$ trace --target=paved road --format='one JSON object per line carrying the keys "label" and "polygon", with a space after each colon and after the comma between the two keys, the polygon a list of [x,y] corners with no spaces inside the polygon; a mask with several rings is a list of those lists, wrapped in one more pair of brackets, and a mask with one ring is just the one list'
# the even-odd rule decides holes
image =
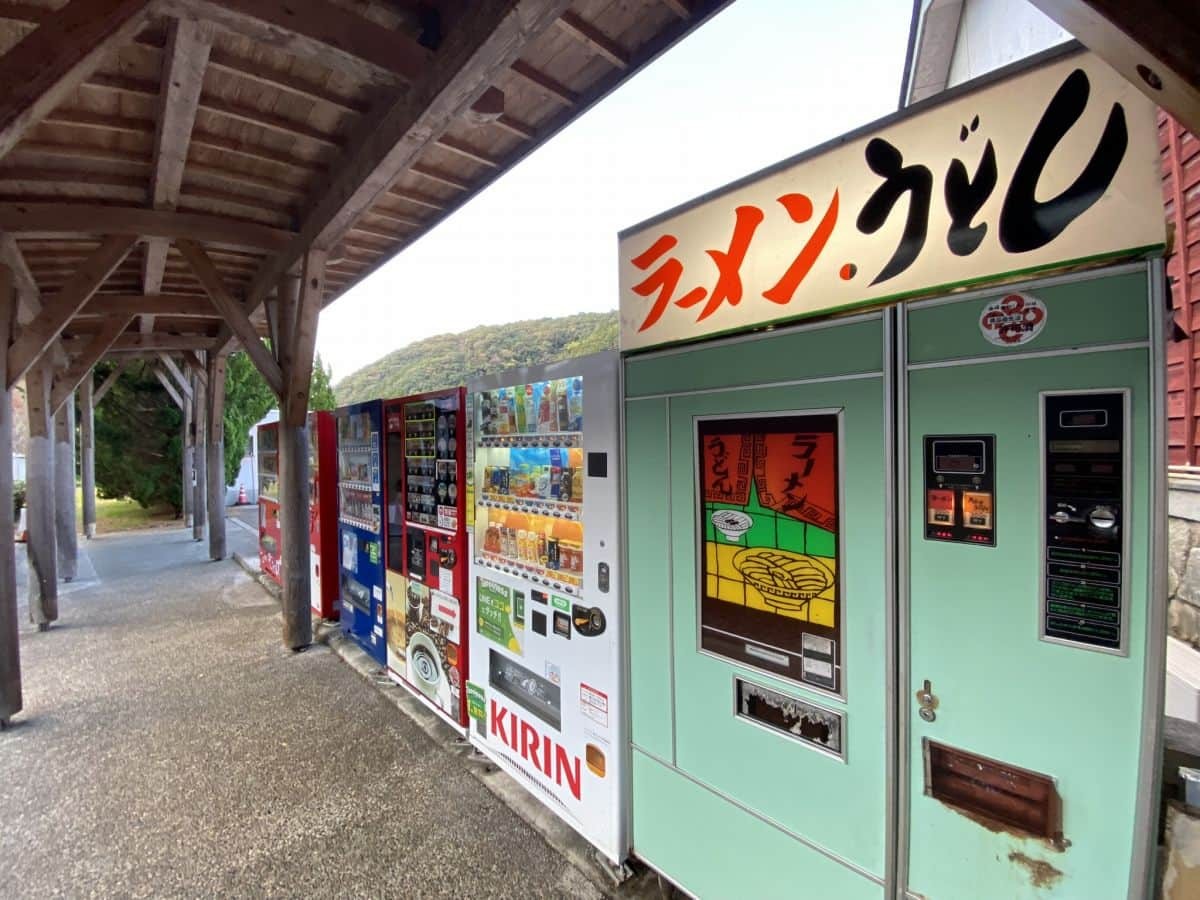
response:
{"label": "paved road", "polygon": [[205,543],[191,542],[190,531],[172,529],[101,537],[85,544],[96,576],[82,579],[61,597],[62,622],[44,634],[23,623],[21,635],[27,706],[16,727],[0,734],[0,896],[599,897],[599,892],[471,776],[460,757],[447,753],[323,646],[295,655],[280,646],[281,617],[272,599],[231,562],[208,562]]}

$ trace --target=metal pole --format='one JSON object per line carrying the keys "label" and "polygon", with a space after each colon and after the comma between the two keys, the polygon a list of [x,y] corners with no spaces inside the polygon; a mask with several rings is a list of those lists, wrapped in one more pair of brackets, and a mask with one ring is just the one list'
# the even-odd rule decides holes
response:
{"label": "metal pole", "polygon": [[[0,729],[7,727],[12,717],[22,709],[23,705],[19,649],[14,534],[12,447],[13,416],[11,391],[7,389],[5,378],[0,380],[0,491]],[[7,369],[7,354],[17,310],[17,296],[14,288],[12,271],[7,266],[0,266],[0,360],[5,364],[0,370]]]}
{"label": "metal pole", "polygon": [[206,525],[207,488],[207,477],[205,427],[206,394],[203,379],[194,376],[193,387],[193,462],[194,472],[193,495],[193,539],[199,541],[203,539]]}
{"label": "metal pole", "polygon": [[210,352],[207,363],[208,390],[207,397],[207,447],[209,539],[210,559],[221,560],[226,558],[226,525],[224,439],[224,427],[223,422],[225,391],[226,357]]}
{"label": "metal pole", "polygon": [[76,527],[74,446],[75,435],[74,391],[55,414],[55,461],[54,468],[55,490],[55,527],[59,577],[66,582],[72,581],[77,573],[78,545]]}
{"label": "metal pole", "polygon": [[85,537],[90,540],[95,536],[96,526],[95,441],[94,426],[94,371],[90,371],[81,384],[79,393],[80,405],[80,442],[81,464],[82,514]]}
{"label": "metal pole", "polygon": [[54,481],[54,465],[49,398],[52,375],[52,364],[47,360],[35,364],[26,375],[27,407],[29,422],[29,435],[27,451],[27,537],[26,548],[29,567],[28,590],[30,619],[43,631],[48,630],[50,623],[58,618],[57,556],[54,517],[55,500]]}

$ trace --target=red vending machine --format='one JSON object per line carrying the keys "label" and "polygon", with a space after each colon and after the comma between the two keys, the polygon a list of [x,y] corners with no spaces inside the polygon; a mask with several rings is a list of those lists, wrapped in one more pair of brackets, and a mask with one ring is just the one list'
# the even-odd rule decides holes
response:
{"label": "red vending machine", "polygon": [[261,570],[277,583],[281,584],[281,541],[278,484],[279,474],[278,423],[259,425],[257,437],[258,461],[259,553]]}
{"label": "red vending machine", "polygon": [[387,592],[387,665],[389,674],[464,733],[467,725],[465,686],[468,674],[467,571],[465,500],[466,413],[464,388],[410,396],[385,402],[385,483],[387,510],[386,573]]}
{"label": "red vending machine", "polygon": [[338,594],[339,590],[337,556],[337,501],[336,430],[333,415],[328,411],[309,412],[308,425],[309,453],[309,539],[311,579],[311,609],[323,619],[336,620],[339,616]]}

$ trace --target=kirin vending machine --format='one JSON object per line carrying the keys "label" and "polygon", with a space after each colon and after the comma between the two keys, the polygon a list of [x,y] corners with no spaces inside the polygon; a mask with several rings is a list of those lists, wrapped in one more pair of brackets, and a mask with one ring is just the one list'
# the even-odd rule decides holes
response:
{"label": "kirin vending machine", "polygon": [[467,616],[467,566],[465,506],[466,406],[463,388],[393,399],[384,403],[387,503],[387,665],[388,673],[460,730],[468,722],[464,686],[469,672]]}
{"label": "kirin vending machine", "polygon": [[619,531],[618,357],[613,353],[601,353],[544,367],[520,369],[472,382],[474,497],[470,656],[472,679],[467,686],[471,742],[616,863],[626,857],[623,682]]}
{"label": "kirin vending machine", "polygon": [[339,591],[343,632],[352,637],[382,666],[386,664],[383,521],[383,500],[381,460],[382,401],[374,400],[342,407],[335,412],[337,445],[338,533]]}
{"label": "kirin vending machine", "polygon": [[281,542],[278,483],[279,475],[278,426],[276,422],[259,425],[257,440],[259,481],[258,492],[259,524],[259,557],[261,570],[277,583],[281,585]]}
{"label": "kirin vending machine", "polygon": [[335,564],[338,542],[336,490],[336,431],[333,414],[325,411],[309,412],[308,423],[309,463],[309,539],[311,591],[311,607],[314,613],[327,620],[337,619],[339,615],[338,597],[339,591],[338,568]]}

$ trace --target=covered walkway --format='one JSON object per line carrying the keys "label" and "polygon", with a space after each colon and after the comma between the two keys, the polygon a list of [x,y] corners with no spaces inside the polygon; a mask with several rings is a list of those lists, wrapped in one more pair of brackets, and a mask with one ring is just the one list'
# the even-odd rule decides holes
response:
{"label": "covered walkway", "polygon": [[[46,633],[22,624],[22,661],[27,674],[26,711],[0,739],[0,892],[34,896],[474,896],[599,897],[601,892],[478,781],[461,755],[445,750],[324,645],[297,655],[279,644],[280,610],[274,599],[232,562],[210,562],[206,545],[193,541],[190,528],[102,537],[87,543],[79,580],[61,594],[62,623]],[[253,547],[253,535],[233,527],[230,548],[240,552],[241,535]]]}

